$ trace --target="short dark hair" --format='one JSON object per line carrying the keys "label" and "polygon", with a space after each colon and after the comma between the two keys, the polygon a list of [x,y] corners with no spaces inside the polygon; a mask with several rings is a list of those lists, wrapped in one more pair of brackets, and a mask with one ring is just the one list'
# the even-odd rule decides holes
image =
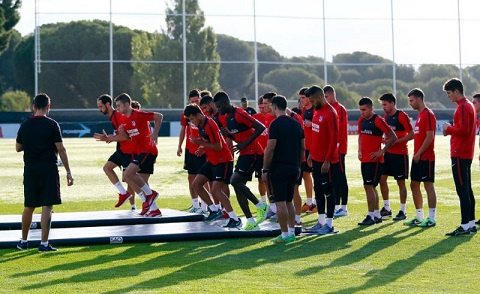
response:
{"label": "short dark hair", "polygon": [[221,101],[225,101],[229,102],[230,100],[230,99],[227,93],[223,91],[219,91],[221,92],[217,92],[213,98],[215,103]]}
{"label": "short dark hair", "polygon": [[307,87],[303,87],[299,90],[298,95],[305,95],[305,91],[309,88]]}
{"label": "short dark hair", "polygon": [[190,91],[188,96],[189,98],[196,97],[200,97],[200,91],[198,89],[194,89]]}
{"label": "short dark hair", "polygon": [[242,97],[240,101],[243,102],[245,101],[246,103],[247,99],[248,98],[244,97],[243,98]]}
{"label": "short dark hair", "polygon": [[196,104],[195,103],[191,103],[186,106],[183,112],[184,116],[187,117],[201,113],[202,113],[202,111],[200,107]]}
{"label": "short dark hair", "polygon": [[323,89],[324,93],[330,92],[331,93],[335,93],[335,88],[334,90],[333,86],[329,85],[325,85]]}
{"label": "short dark hair", "polygon": [[202,97],[200,101],[200,105],[205,105],[211,103],[209,102],[213,102],[213,98],[210,95],[206,95]]}
{"label": "short dark hair", "polygon": [[305,96],[308,97],[309,97],[320,92],[323,96],[324,92],[322,88],[316,85],[314,85],[310,87],[305,91]]}
{"label": "short dark hair", "polygon": [[277,96],[277,93],[273,92],[268,92],[262,95],[262,96],[264,100],[266,100],[271,101],[273,97]]}
{"label": "short dark hair", "polygon": [[461,93],[459,94],[463,94],[464,90],[463,84],[462,81],[456,78],[452,78],[452,79],[447,80],[443,86],[443,90],[446,91],[453,91],[457,90]]}
{"label": "short dark hair", "polygon": [[136,101],[137,100],[132,100],[131,105],[132,108],[140,110],[141,109],[141,105],[140,102]]}
{"label": "short dark hair", "polygon": [[396,98],[393,93],[385,93],[381,95],[379,99],[381,101],[394,102],[392,103],[396,104]]}
{"label": "short dark hair", "polygon": [[407,97],[413,96],[417,98],[420,98],[423,102],[424,96],[425,96],[423,91],[419,88],[415,88],[411,90],[407,95]]}
{"label": "short dark hair", "polygon": [[211,92],[208,90],[202,90],[200,93],[200,97],[208,96],[212,96]]}
{"label": "short dark hair", "polygon": [[127,103],[131,104],[132,102],[132,98],[126,93],[121,93],[123,94],[119,94],[114,100],[116,102],[118,101],[122,103]]}
{"label": "short dark hair", "polygon": [[102,94],[101,96],[97,98],[97,101],[102,101],[100,102],[104,105],[108,103],[111,105],[113,104],[113,100],[111,96],[107,94]]}
{"label": "short dark hair", "polygon": [[473,98],[480,100],[480,93],[475,93],[473,96]]}
{"label": "short dark hair", "polygon": [[373,102],[371,98],[367,97],[362,97],[359,101],[359,106],[367,105],[368,106],[373,106]]}
{"label": "short dark hair", "polygon": [[287,101],[285,97],[281,95],[278,95],[273,97],[271,103],[276,106],[279,110],[285,110],[287,106]]}
{"label": "short dark hair", "polygon": [[263,100],[264,100],[262,96],[260,96],[257,101],[257,104],[263,104]]}
{"label": "short dark hair", "polygon": [[33,105],[38,109],[45,109],[50,103],[50,98],[47,94],[43,93],[40,93],[34,97],[33,101]]}

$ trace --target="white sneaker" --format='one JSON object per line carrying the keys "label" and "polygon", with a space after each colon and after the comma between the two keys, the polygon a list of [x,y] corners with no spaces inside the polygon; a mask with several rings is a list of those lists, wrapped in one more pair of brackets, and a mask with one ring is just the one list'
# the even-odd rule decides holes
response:
{"label": "white sneaker", "polygon": [[338,209],[336,212],[335,210],[334,217],[341,217],[348,216],[348,211],[346,210],[344,210],[342,208]]}

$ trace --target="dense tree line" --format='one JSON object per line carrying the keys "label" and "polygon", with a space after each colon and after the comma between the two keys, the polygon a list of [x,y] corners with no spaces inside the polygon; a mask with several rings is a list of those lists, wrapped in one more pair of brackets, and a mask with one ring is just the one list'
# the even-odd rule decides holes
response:
{"label": "dense tree line", "polygon": [[[95,99],[100,93],[109,93],[109,22],[96,20],[42,25],[41,30],[41,60],[62,60],[62,63],[41,63],[39,78],[39,91],[46,92],[55,98],[55,107],[68,108],[96,108]],[[167,27],[164,31],[151,33],[113,25],[113,87],[114,93],[129,92],[146,107],[179,108],[183,106],[183,66],[181,0],[176,0],[175,6],[167,9]],[[235,99],[246,97],[255,100],[254,44],[227,35],[215,34],[212,28],[205,26],[205,17],[196,0],[187,1],[186,11],[193,16],[186,17],[187,55],[187,88],[206,88],[212,91],[225,90]],[[348,108],[356,108],[358,99],[362,96],[378,97],[383,93],[393,91],[392,62],[382,57],[363,52],[335,54],[332,63],[327,63],[327,81],[336,87],[339,98]],[[314,56],[286,58],[266,44],[258,43],[257,47],[259,92],[274,91],[296,100],[298,89],[307,85],[325,83],[324,60]],[[9,42],[0,58],[0,94],[18,90],[34,95],[34,47],[32,35],[22,37],[14,30],[10,30]],[[413,87],[421,87],[426,93],[428,106],[437,108],[452,107],[442,90],[445,79],[458,76],[459,70],[456,66],[425,64],[416,68],[406,65],[396,65],[396,89],[400,108],[409,107],[404,95]],[[468,95],[480,89],[480,65],[464,68],[463,79]],[[8,101],[2,104],[4,109],[12,104],[12,95],[7,95]]]}

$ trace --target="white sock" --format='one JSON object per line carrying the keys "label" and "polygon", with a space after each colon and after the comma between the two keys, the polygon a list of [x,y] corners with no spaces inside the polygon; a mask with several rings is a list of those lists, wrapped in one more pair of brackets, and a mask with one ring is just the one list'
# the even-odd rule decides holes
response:
{"label": "white sock", "polygon": [[372,212],[369,211],[368,213],[368,217],[369,215],[373,221],[374,218],[374,214],[376,213]]}
{"label": "white sock", "polygon": [[294,227],[292,228],[288,227],[288,236],[294,235],[295,233],[295,228]]}
{"label": "white sock", "polygon": [[423,208],[421,209],[416,209],[416,216],[418,220],[423,221],[424,217]]}
{"label": "white sock", "polygon": [[199,198],[197,197],[198,198],[193,198],[192,200],[192,204],[193,208],[199,209],[198,208],[200,207],[199,204],[200,206],[199,202]]}
{"label": "white sock", "polygon": [[341,206],[339,205],[335,205],[334,211],[338,211],[339,210]]}
{"label": "white sock", "polygon": [[348,205],[341,205],[342,210],[347,211],[348,211],[347,206]]}
{"label": "white sock", "polygon": [[122,182],[118,182],[113,185],[116,187],[120,194],[126,194],[127,192],[121,183]]}
{"label": "white sock", "polygon": [[136,210],[136,205],[134,204],[132,204],[131,207],[132,210]]}
{"label": "white sock", "polygon": [[406,210],[406,203],[401,203],[401,205],[400,210],[404,212],[405,214]]}
{"label": "white sock", "polygon": [[222,208],[222,206],[219,202],[219,204],[215,204],[220,211]]}
{"label": "white sock", "polygon": [[261,197],[261,201],[265,203],[267,200],[267,196],[266,195],[262,195]]}
{"label": "white sock", "polygon": [[325,214],[318,214],[318,222],[322,225],[326,224],[325,223]]}
{"label": "white sock", "polygon": [[213,212],[215,212],[219,210],[218,207],[214,204],[210,205],[207,207]]}
{"label": "white sock", "polygon": [[255,205],[257,209],[258,208],[263,208],[265,204],[264,202],[260,201]]}
{"label": "white sock", "polygon": [[468,230],[469,228],[469,223],[465,224],[461,224],[461,226],[464,230]]}
{"label": "white sock", "polygon": [[389,211],[391,210],[390,204],[390,200],[383,200],[384,206],[385,209]]}
{"label": "white sock", "polygon": [[256,222],[254,218],[252,216],[251,218],[247,218],[247,222],[254,224],[256,224]]}
{"label": "white sock", "polygon": [[45,242],[41,242],[40,244],[43,246],[48,246],[49,242],[49,241]]}
{"label": "white sock", "polygon": [[[429,208],[429,217],[431,220],[435,220],[436,214],[436,208]],[[473,223],[475,223],[474,220]]]}
{"label": "white sock", "polygon": [[295,222],[300,223],[301,223],[301,215],[295,215]]}
{"label": "white sock", "polygon": [[381,215],[379,210],[374,210],[373,216],[379,218],[381,218]]}
{"label": "white sock", "polygon": [[238,218],[234,211],[232,210],[231,212],[227,212],[230,218],[235,219],[233,220],[238,221]]}
{"label": "white sock", "polygon": [[326,220],[326,224],[331,228],[333,227],[333,218],[327,218]]}
{"label": "white sock", "polygon": [[313,204],[312,198],[306,198],[306,204],[310,206],[311,205]]}
{"label": "white sock", "polygon": [[152,191],[148,185],[149,184],[145,184],[142,188],[141,186],[141,189],[144,193],[146,195],[151,195],[152,193]]}
{"label": "white sock", "polygon": [[146,200],[146,198],[144,192],[143,191],[139,193],[138,194],[139,198],[143,201],[141,202],[145,202]]}
{"label": "white sock", "polygon": [[468,226],[469,224],[469,228],[475,227],[476,225],[475,224],[475,220],[471,220],[470,222],[469,220]]}
{"label": "white sock", "polygon": [[29,241],[21,239],[20,238],[21,243],[27,243]]}
{"label": "white sock", "polygon": [[287,232],[283,232],[283,230],[281,234],[283,239],[287,238],[288,236],[288,230]]}
{"label": "white sock", "polygon": [[275,203],[271,203],[270,206],[270,210],[274,213],[278,212],[277,211],[276,204]]}
{"label": "white sock", "polygon": [[155,210],[159,209],[155,201],[151,204],[150,209],[151,210]]}
{"label": "white sock", "polygon": [[201,207],[203,211],[207,211],[208,209],[208,205],[204,202],[202,200],[201,205]]}

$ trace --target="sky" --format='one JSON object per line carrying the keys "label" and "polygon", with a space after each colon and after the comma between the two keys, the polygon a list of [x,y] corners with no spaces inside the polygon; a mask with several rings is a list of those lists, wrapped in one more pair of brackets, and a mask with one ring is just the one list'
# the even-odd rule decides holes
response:
{"label": "sky", "polygon": [[[310,56],[325,57],[329,62],[335,54],[364,51],[393,60],[398,64],[411,64],[415,66],[426,63],[449,64],[460,64],[464,67],[480,63],[479,45],[477,41],[480,27],[480,1],[474,0],[294,0],[199,0],[199,4],[205,15],[207,26],[211,26],[216,33],[224,34],[248,41],[256,40],[271,46],[285,57],[300,56]],[[65,22],[87,19],[110,20],[110,4],[112,8],[112,20],[116,24],[152,32],[165,28],[165,9],[167,4],[172,4],[171,0],[74,0],[24,0],[20,9],[21,19],[15,28],[25,35],[32,33],[35,26],[35,4],[36,2],[38,24]]]}

